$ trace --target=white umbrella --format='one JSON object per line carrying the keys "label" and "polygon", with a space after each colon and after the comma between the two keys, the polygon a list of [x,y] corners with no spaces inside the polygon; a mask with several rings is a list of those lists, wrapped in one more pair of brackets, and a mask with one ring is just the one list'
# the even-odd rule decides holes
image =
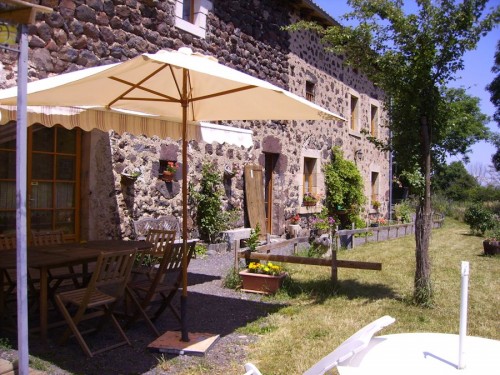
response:
{"label": "white umbrella", "polygon": [[[122,110],[156,116],[160,119],[180,122],[182,126],[182,186],[183,218],[182,235],[184,244],[183,271],[183,289],[181,301],[183,341],[188,341],[185,319],[187,291],[187,151],[187,123],[192,121],[237,120],[346,120],[340,116],[276,86],[220,64],[212,57],[194,53],[189,49],[183,48],[178,51],[160,51],[154,54],[144,54],[126,62],[86,69],[41,80],[28,84],[28,105],[33,106],[82,107],[105,111],[114,110]],[[0,105],[15,105],[17,98],[16,87],[0,91]]]}

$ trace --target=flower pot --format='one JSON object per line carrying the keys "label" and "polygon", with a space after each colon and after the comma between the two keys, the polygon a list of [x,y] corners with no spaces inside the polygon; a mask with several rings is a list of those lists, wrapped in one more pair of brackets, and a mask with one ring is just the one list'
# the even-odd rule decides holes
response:
{"label": "flower pot", "polygon": [[298,224],[289,224],[288,228],[289,230],[290,235],[293,237],[298,237],[299,233],[301,229],[301,226]]}
{"label": "flower pot", "polygon": [[500,254],[500,241],[486,240],[484,240],[483,243],[484,254],[487,255],[495,255]]}
{"label": "flower pot", "polygon": [[243,286],[242,291],[254,293],[265,294],[265,295],[274,294],[281,286],[285,277],[286,277],[286,273],[277,276],[255,273],[251,273],[246,269],[238,273],[242,279]]}
{"label": "flower pot", "polygon": [[162,174],[161,179],[164,181],[168,182],[172,182],[174,177],[174,173],[168,171],[164,171]]}
{"label": "flower pot", "polygon": [[317,202],[318,201],[304,201],[303,204],[305,206],[316,206]]}

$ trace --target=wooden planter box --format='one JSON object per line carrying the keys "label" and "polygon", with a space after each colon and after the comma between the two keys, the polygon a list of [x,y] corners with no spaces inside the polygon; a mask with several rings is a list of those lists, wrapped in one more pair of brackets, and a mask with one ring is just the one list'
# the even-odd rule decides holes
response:
{"label": "wooden planter box", "polygon": [[315,206],[316,206],[317,202],[318,201],[303,201],[303,205],[306,206],[310,207]]}
{"label": "wooden planter box", "polygon": [[254,273],[251,273],[246,269],[238,273],[242,279],[243,286],[242,291],[254,293],[265,294],[265,295],[274,294],[281,286],[285,277],[286,277],[286,272],[278,276]]}

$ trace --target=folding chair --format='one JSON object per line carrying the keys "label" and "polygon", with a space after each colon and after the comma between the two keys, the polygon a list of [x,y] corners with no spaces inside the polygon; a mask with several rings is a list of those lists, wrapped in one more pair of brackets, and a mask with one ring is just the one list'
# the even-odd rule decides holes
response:
{"label": "folding chair", "polygon": [[[72,280],[75,288],[81,287],[81,284],[78,279],[83,277],[84,274],[75,272],[73,265],[66,268],[59,268],[53,269],[48,272],[49,293],[53,295],[58,287],[66,280]],[[47,246],[60,244],[64,243],[64,238],[62,230],[54,230],[52,231],[48,231],[32,232],[32,241],[34,246]]]}
{"label": "folding chair", "polygon": [[[55,294],[55,300],[69,327],[60,339],[60,344],[64,344],[72,332],[86,355],[92,357],[96,354],[122,346],[126,344],[132,345],[113,314],[114,307],[123,296],[136,255],[136,249],[132,252],[119,251],[111,252],[103,252],[99,255],[96,266],[89,283],[85,288]],[[103,327],[104,322],[109,319],[124,341],[96,350],[92,352],[83,337],[86,333],[98,331]],[[95,328],[80,332],[78,327],[81,322],[97,317],[101,317],[100,321]],[[68,307],[75,306],[78,310],[71,316]],[[110,288],[114,291],[109,292]]]}
{"label": "folding chair", "polygon": [[[152,322],[159,318],[159,317],[168,306],[179,321],[181,318],[179,313],[175,307],[171,304],[172,300],[179,288],[180,283],[182,279],[182,246],[173,246],[174,238],[172,237],[170,242],[165,243],[164,254],[158,267],[155,272],[154,277],[145,280],[131,281],[127,286],[127,291],[136,309],[127,322],[126,327],[130,327],[141,315],[146,321],[146,322],[158,337],[160,334]],[[152,309],[153,302],[159,298],[160,300],[160,305],[152,314],[148,314]],[[189,262],[194,251],[194,246],[190,246],[187,256]]]}
{"label": "folding chair", "polygon": [[140,276],[140,275],[145,276],[149,279],[153,278],[166,249],[169,248],[169,243],[174,243],[176,232],[169,230],[149,229],[145,238],[145,241],[150,243],[153,245],[151,249],[139,252],[137,255],[135,264],[132,270],[132,275],[134,280]]}
{"label": "folding chair", "polygon": [[[350,358],[367,347],[374,334],[381,330],[383,328],[395,322],[395,319],[389,316],[384,316],[365,326],[358,331],[346,340],[336,349],[324,357],[305,372],[302,375],[323,375]],[[255,365],[248,363],[245,366],[246,375],[262,375]]]}
{"label": "folding chair", "polygon": [[[15,293],[14,292],[16,288],[17,282],[16,277],[17,279],[16,270],[14,269],[2,269],[0,275],[3,279],[3,306],[0,307],[1,312],[0,317],[3,317],[4,313],[9,311],[7,304],[9,302],[16,299]],[[4,250],[11,250],[16,249],[16,239],[15,235],[0,235],[0,252]],[[10,319],[10,316],[6,315],[6,317]]]}

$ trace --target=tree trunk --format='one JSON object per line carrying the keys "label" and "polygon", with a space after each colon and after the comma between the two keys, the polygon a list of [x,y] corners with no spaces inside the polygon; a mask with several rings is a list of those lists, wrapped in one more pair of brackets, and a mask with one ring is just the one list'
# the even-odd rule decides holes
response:
{"label": "tree trunk", "polygon": [[430,130],[428,124],[427,119],[424,115],[421,119],[421,130],[420,134],[421,138],[422,152],[421,168],[424,175],[425,185],[423,194],[420,198],[416,214],[415,230],[416,248],[416,267],[414,283],[414,303],[421,305],[430,305],[432,302],[432,288],[430,275],[431,271],[428,250],[429,252],[430,237],[432,225],[431,190],[430,185],[431,163],[430,136]]}

